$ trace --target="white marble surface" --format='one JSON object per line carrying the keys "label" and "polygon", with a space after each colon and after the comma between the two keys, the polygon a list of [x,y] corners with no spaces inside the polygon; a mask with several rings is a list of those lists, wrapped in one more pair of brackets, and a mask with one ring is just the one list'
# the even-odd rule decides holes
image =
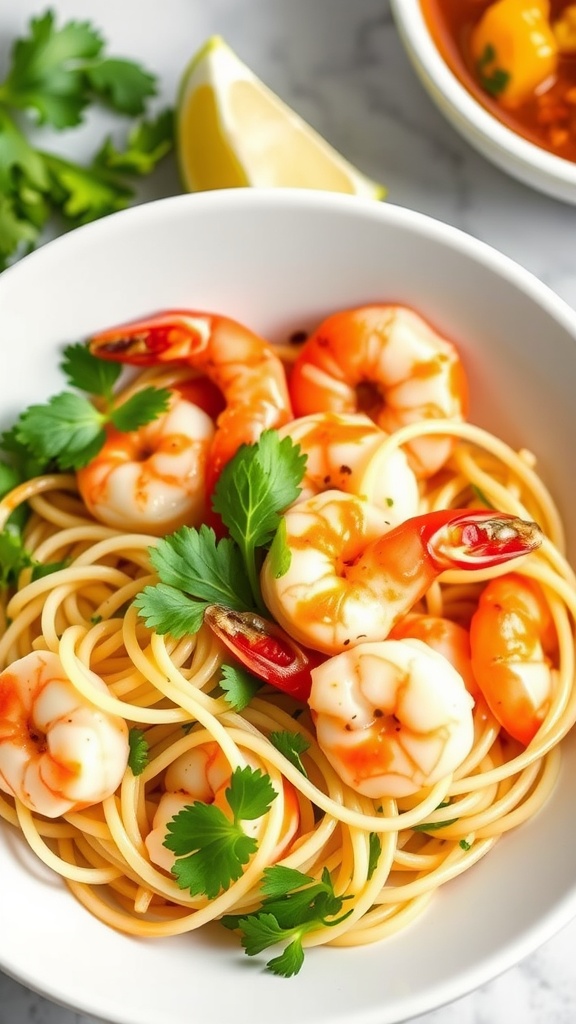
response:
{"label": "white marble surface", "polygon": [[[356,165],[389,187],[388,201],[426,213],[477,236],[518,261],[576,308],[576,209],[532,191],[504,175],[475,152],[446,124],[419,84],[403,52],[385,0],[217,0],[51,0],[58,17],[90,18],[101,28],[115,52],[139,58],[160,76],[158,107],[173,103],[180,72],[196,49],[209,34],[220,33],[253,70]],[[576,976],[574,972],[575,922],[513,969],[451,1005],[417,1018],[417,1024],[571,1024],[576,1018]],[[91,1024],[93,1018],[59,1007],[0,973],[0,1024]],[[30,15],[45,10],[38,0],[4,0],[0,6],[0,69],[14,35],[21,34]],[[55,140],[62,151],[88,153],[99,143],[107,121],[96,116],[81,130]],[[181,190],[173,162],[168,161],[141,189],[141,202]]]}

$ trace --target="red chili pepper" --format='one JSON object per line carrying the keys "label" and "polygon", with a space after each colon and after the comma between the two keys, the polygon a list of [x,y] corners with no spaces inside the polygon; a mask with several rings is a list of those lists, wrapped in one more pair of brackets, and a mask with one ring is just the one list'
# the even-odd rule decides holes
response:
{"label": "red chili pepper", "polygon": [[300,701],[308,701],[311,685],[311,670],[325,660],[325,656],[315,651],[301,647],[276,624],[252,612],[238,612],[221,605],[211,605],[206,608],[204,620],[235,657],[255,676]]}

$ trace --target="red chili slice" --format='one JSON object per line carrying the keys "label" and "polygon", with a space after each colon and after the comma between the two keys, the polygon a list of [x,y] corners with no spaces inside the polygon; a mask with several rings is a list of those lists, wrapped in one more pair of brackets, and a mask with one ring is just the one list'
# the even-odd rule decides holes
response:
{"label": "red chili slice", "polygon": [[276,624],[252,612],[238,612],[221,605],[211,605],[206,608],[204,619],[206,623],[236,658],[255,676],[300,701],[307,701],[311,687],[311,670],[325,659],[324,655],[300,646]]}

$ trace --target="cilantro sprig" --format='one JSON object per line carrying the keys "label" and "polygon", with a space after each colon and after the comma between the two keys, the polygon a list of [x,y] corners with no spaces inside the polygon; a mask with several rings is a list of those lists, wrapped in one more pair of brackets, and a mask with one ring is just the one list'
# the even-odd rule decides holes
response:
{"label": "cilantro sprig", "polygon": [[188,889],[191,895],[205,895],[212,900],[241,876],[245,866],[257,849],[257,840],[244,831],[241,821],[258,819],[267,812],[277,795],[267,774],[248,766],[234,769],[225,796],[233,818],[229,819],[219,807],[197,801],[181,810],[168,824],[168,833],[163,845],[177,855],[172,870],[180,889]]}
{"label": "cilantro sprig", "polygon": [[[8,517],[3,528],[0,532],[0,591],[15,584],[21,571],[31,567],[31,578],[34,580],[65,567],[68,562],[62,560],[42,564],[32,556],[24,544],[23,530],[29,516],[29,509],[26,503],[22,503]],[[0,462],[0,499],[24,481],[36,475],[42,468],[31,454],[16,438],[13,430],[4,433],[0,438],[0,448],[4,454]]]}
{"label": "cilantro sprig", "polygon": [[124,147],[119,150],[108,137],[91,161],[83,165],[36,146],[37,129],[32,142],[31,129],[48,127],[60,131],[76,128],[95,103],[124,118],[142,117],[157,89],[156,77],[135,61],[107,54],[104,36],[88,21],[70,20],[58,26],[53,10],[31,18],[24,36],[14,41],[4,79],[0,81],[0,271],[15,258],[34,247],[42,231],[54,215],[69,228],[126,207],[134,197],[133,175],[148,174],[173,146],[173,113],[169,109],[131,125]]}
{"label": "cilantro sprig", "polygon": [[[164,388],[145,387],[120,404],[116,404],[113,388],[123,368],[119,364],[107,363],[90,353],[82,343],[66,346],[62,363],[62,368],[72,387],[89,392],[88,395],[74,391],[64,391],[50,398],[46,403],[32,405],[20,416],[13,429],[13,438],[38,461],[39,466],[54,463],[60,470],[80,469],[98,454],[106,438],[105,426],[110,423],[121,431],[133,431],[156,418],[168,408],[170,391]],[[97,405],[94,401],[94,396],[100,401]]]}
{"label": "cilantro sprig", "polygon": [[214,511],[220,515],[241,552],[252,591],[262,611],[259,595],[257,549],[269,547],[279,526],[281,514],[298,496],[307,458],[289,437],[280,440],[277,431],[268,430],[263,432],[257,444],[242,446],[237,456],[225,465],[216,487],[213,502]]}
{"label": "cilantro sprig", "polygon": [[264,898],[258,910],[246,915],[225,915],[221,923],[226,927],[240,932],[242,945],[248,955],[253,956],[274,945],[285,943],[283,952],[266,963],[268,971],[283,977],[293,976],[301,969],[304,959],[303,939],[306,934],[322,927],[333,927],[348,917],[352,911],[341,914],[343,904],[350,896],[342,897],[335,894],[329,871],[325,867],[320,880],[283,865],[275,865],[264,870],[264,877],[261,889]]}
{"label": "cilantro sprig", "polygon": [[493,96],[497,97],[504,91],[510,79],[510,73],[503,68],[497,65],[497,53],[495,48],[491,43],[487,43],[480,57],[477,62],[477,72],[480,83],[484,90]]}
{"label": "cilantro sprig", "polygon": [[134,776],[138,776],[142,773],[149,762],[149,745],[143,730],[133,727],[129,731],[128,737],[129,749],[128,765]]}
{"label": "cilantro sprig", "polygon": [[135,603],[147,626],[162,634],[169,633],[176,638],[199,629],[207,605],[217,603],[238,611],[266,611],[260,592],[259,574],[263,558],[279,528],[282,511],[298,497],[306,459],[290,438],[280,439],[276,430],[266,430],[255,444],[241,446],[220,475],[213,498],[213,506],[231,535],[217,540],[214,530],[205,525],[198,528],[184,527],[160,541],[150,552],[152,565],[159,578],[159,583],[145,588],[137,597]]}

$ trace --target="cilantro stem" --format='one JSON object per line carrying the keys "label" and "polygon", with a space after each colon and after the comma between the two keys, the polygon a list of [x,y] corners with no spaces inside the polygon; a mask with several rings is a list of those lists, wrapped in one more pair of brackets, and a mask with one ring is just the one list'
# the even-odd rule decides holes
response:
{"label": "cilantro stem", "polygon": [[268,616],[269,612],[263,601],[260,585],[260,578],[259,568],[257,564],[256,551],[254,544],[249,544],[245,549],[244,554],[244,558],[246,566],[249,585],[253,596],[256,608],[262,615]]}

